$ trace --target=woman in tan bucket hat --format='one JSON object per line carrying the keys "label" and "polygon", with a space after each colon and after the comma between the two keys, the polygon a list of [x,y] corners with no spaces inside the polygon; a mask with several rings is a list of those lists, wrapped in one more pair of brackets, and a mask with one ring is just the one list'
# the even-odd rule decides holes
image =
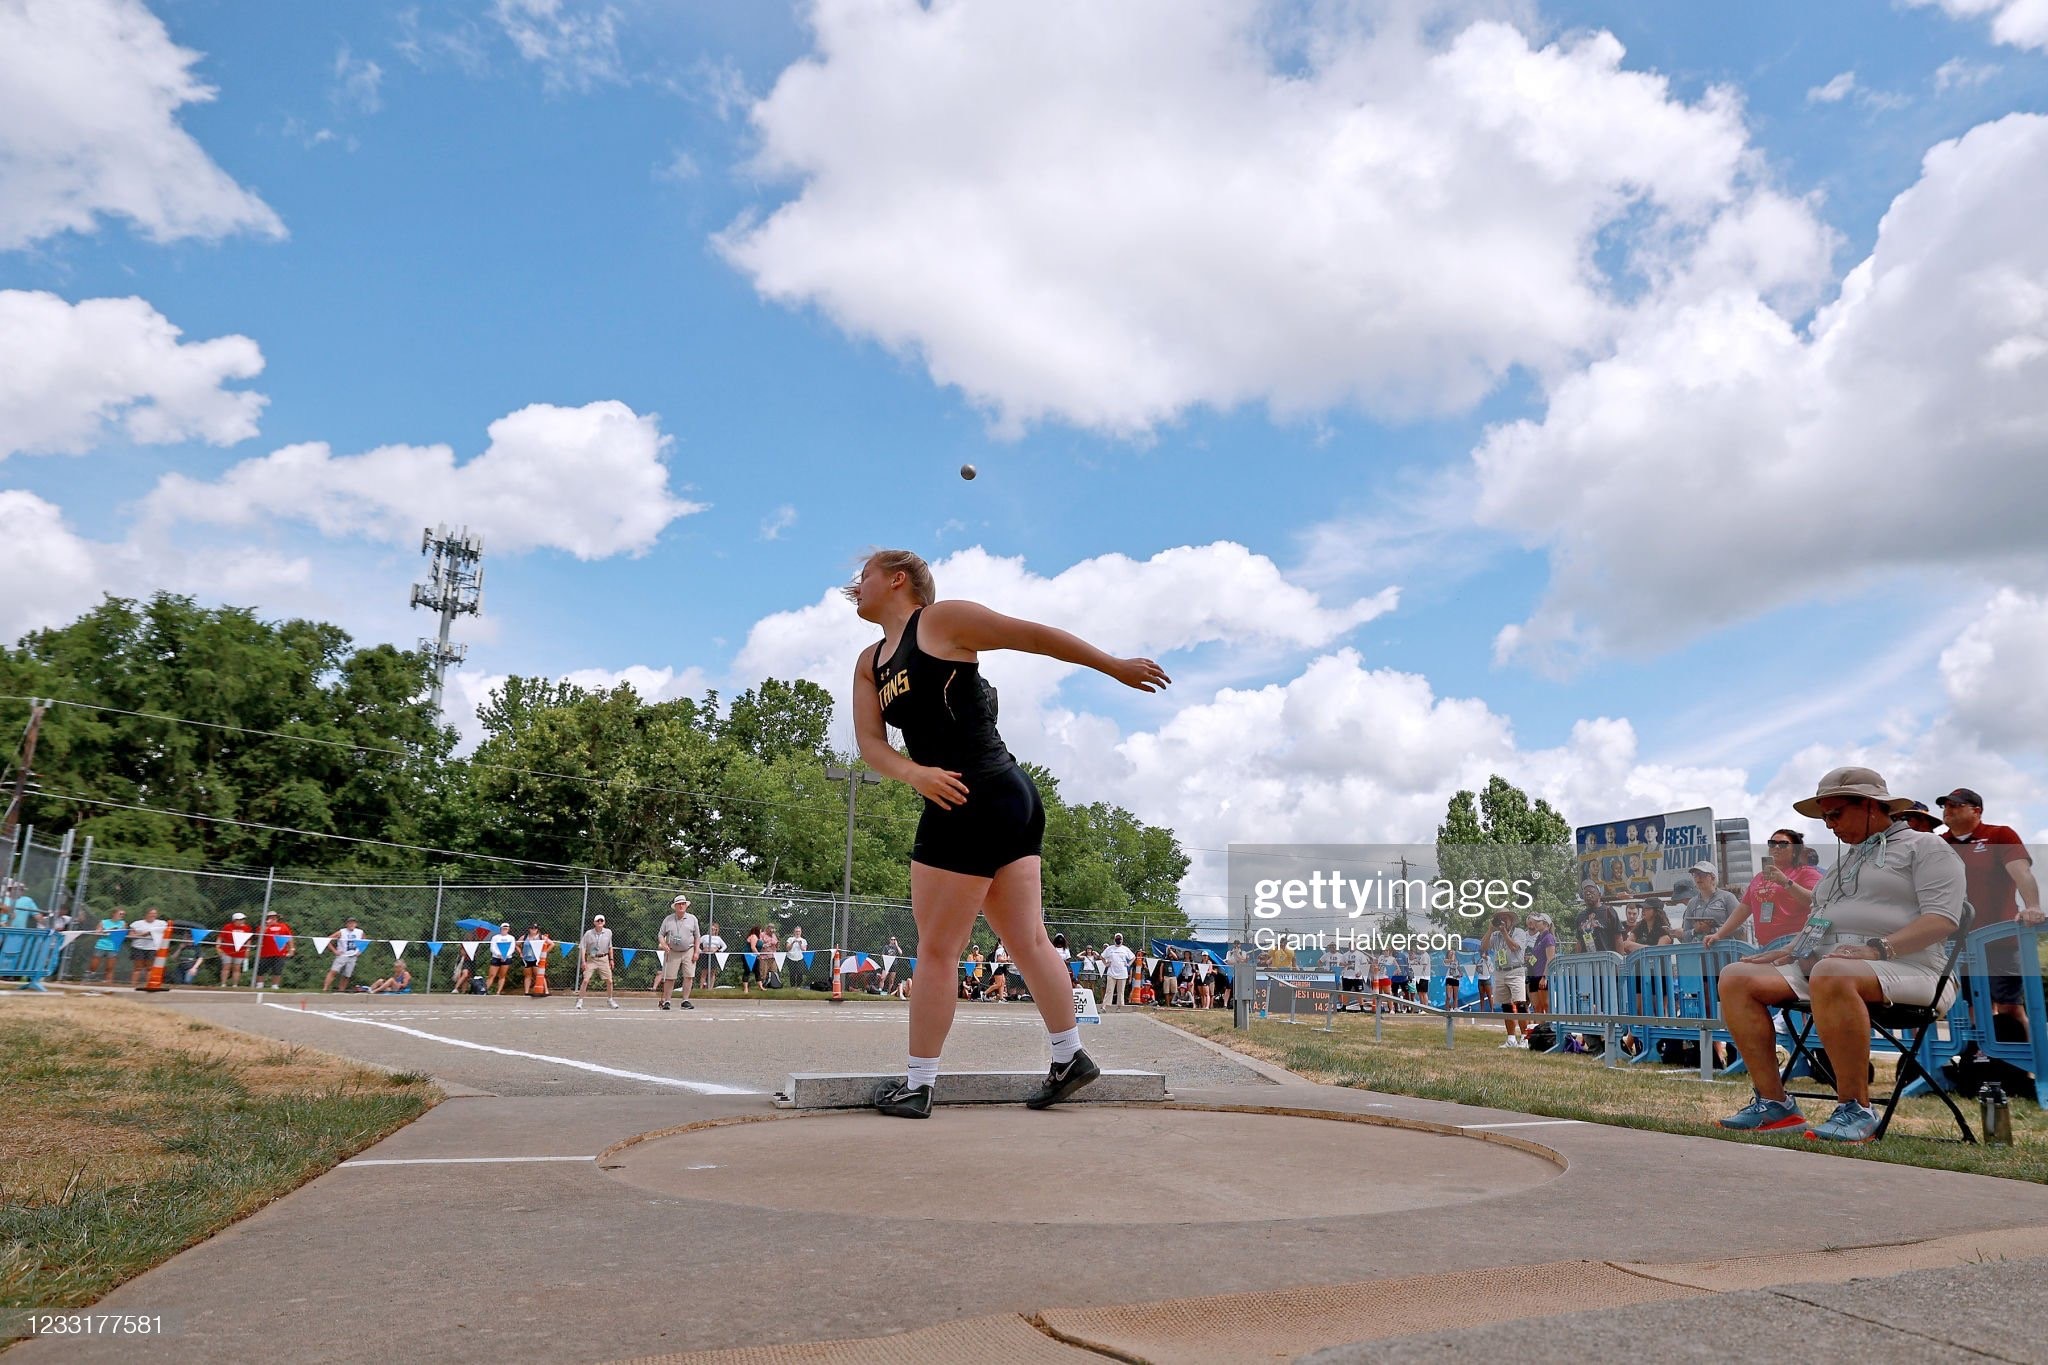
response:
{"label": "woman in tan bucket hat", "polygon": [[1751,1103],[1721,1125],[1746,1132],[1805,1128],[1805,1118],[1786,1094],[1778,1069],[1771,1009],[1796,1000],[1810,1000],[1815,1027],[1834,1066],[1839,1102],[1833,1114],[1810,1134],[1826,1141],[1865,1142],[1876,1136],[1879,1119],[1869,1103],[1870,1004],[1948,1006],[1949,999],[1933,1000],[1942,965],[1942,946],[1964,915],[1965,877],[1961,860],[1938,835],[1913,829],[1897,815],[1913,802],[1890,795],[1882,776],[1866,767],[1841,767],[1823,776],[1813,797],[1794,804],[1796,812],[1825,822],[1846,848],[1814,895],[1813,921],[1828,923],[1822,941],[1757,954],[1725,968],[1720,981],[1721,1013],[1752,1078],[1756,1093]]}

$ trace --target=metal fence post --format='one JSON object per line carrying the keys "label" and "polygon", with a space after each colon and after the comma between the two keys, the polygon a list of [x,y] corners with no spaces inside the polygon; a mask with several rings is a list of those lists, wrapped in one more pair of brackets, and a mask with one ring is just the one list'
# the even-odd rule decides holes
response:
{"label": "metal fence post", "polygon": [[71,902],[73,918],[79,917],[85,902],[91,866],[94,836],[86,836],[78,874]]}
{"label": "metal fence post", "polygon": [[275,870],[273,866],[267,869],[262,907],[259,913],[256,931],[248,942],[248,951],[244,961],[252,986],[257,982],[261,959],[261,950],[264,944],[264,928],[267,924],[272,903],[274,888]]}
{"label": "metal fence post", "polygon": [[576,980],[580,990],[582,968],[580,958],[582,940],[587,929],[590,887],[588,874],[582,878],[582,898],[579,922],[578,941],[578,950],[569,955],[572,961],[577,962]]}
{"label": "metal fence post", "polygon": [[9,850],[9,858],[6,876],[10,881],[19,879],[20,870],[25,864],[25,853],[33,834],[33,825],[22,825],[17,827],[15,834],[15,841]]}
{"label": "metal fence post", "polygon": [[[438,944],[440,940],[440,926],[445,878],[437,877],[436,884],[436,896],[433,921],[432,940]],[[424,993],[430,995],[432,990],[434,969],[438,956],[438,949],[429,952]]]}
{"label": "metal fence post", "polygon": [[62,902],[65,882],[75,836],[75,828],[66,831],[59,849],[49,902],[53,913]]}

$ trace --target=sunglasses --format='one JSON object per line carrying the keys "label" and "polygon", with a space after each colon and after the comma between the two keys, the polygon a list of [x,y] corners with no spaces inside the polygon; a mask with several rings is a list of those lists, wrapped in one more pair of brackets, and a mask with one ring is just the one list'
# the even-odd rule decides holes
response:
{"label": "sunglasses", "polygon": [[1774,848],[1786,847],[1790,847],[1794,846],[1790,840],[1771,839],[1767,841],[1767,846]]}

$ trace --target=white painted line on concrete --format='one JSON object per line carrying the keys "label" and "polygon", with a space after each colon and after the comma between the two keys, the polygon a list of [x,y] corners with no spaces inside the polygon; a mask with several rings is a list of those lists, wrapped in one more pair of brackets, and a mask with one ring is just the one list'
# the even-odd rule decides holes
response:
{"label": "white painted line on concrete", "polygon": [[451,1046],[499,1055],[560,1065],[596,1074],[669,1086],[708,1095],[755,1095],[763,1092],[711,1083],[691,1081],[625,1070],[569,1058],[498,1047],[424,1032],[381,1020],[323,1010],[298,1009],[273,1001],[265,1001],[264,1006],[300,1015],[310,1015],[386,1029],[410,1036]]}
{"label": "white painted line on concrete", "polygon": [[1538,1126],[1581,1125],[1584,1121],[1572,1120],[1538,1120],[1532,1121],[1505,1122],[1485,1124],[1464,1124],[1459,1126],[1466,1129],[1490,1129],[1513,1128]]}
{"label": "white painted line on concrete", "polygon": [[420,1165],[542,1163],[549,1162],[594,1162],[596,1156],[529,1156],[525,1157],[492,1157],[380,1159],[358,1158],[341,1163],[341,1167],[368,1166],[399,1166]]}

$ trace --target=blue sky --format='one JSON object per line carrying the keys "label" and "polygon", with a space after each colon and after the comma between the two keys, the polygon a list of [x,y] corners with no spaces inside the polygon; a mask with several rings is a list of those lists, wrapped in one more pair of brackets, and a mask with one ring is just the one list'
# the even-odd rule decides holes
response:
{"label": "blue sky", "polygon": [[[1666,801],[1775,820],[1830,756],[1887,763],[1926,796],[1969,781],[2032,836],[2048,831],[2048,777],[2035,714],[1985,702],[2011,670],[1982,659],[2048,659],[2048,606],[2036,551],[1931,503],[1927,535],[1809,562],[1796,547],[1855,507],[1914,503],[1909,487],[1846,473],[1893,458],[1854,435],[1854,397],[1801,419],[1797,450],[1700,486],[1719,449],[1680,450],[1716,413],[1659,435],[1655,400],[1629,443],[1644,462],[1581,501],[1556,471],[1602,460],[1598,419],[1568,430],[1562,394],[1619,358],[1688,393],[1681,337],[1700,298],[1744,299],[1807,340],[1899,196],[1970,194],[1970,166],[1923,170],[1930,148],[1992,125],[2017,135],[1995,153],[2048,183],[2028,114],[2048,112],[2048,44],[1932,3],[1218,4],[1242,21],[1177,67],[1186,29],[1155,4],[1095,26],[1068,5],[719,5],[666,0],[470,0],[301,7],[199,0],[0,1],[0,20],[65,57],[65,113],[0,157],[0,197],[48,195],[55,218],[1,221],[0,291],[143,301],[189,344],[240,336],[261,350],[261,370],[218,385],[267,400],[247,421],[194,417],[169,438],[137,441],[124,416],[151,405],[150,361],[102,394],[70,372],[0,386],[0,475],[16,536],[70,566],[14,603],[8,631],[72,615],[100,592],[170,587],[407,641],[431,625],[405,611],[420,521],[478,522],[490,537],[488,619],[464,625],[471,693],[504,673],[645,670],[657,687],[746,686],[749,670],[811,671],[839,688],[858,622],[831,628],[816,648],[771,639],[824,619],[823,594],[868,544],[995,557],[941,583],[1106,632],[1107,648],[1157,652],[1188,685],[1162,702],[1027,667],[1013,747],[1202,844],[1283,836],[1418,836],[1450,790],[1503,767],[1589,820]],[[252,496],[232,518],[206,486],[289,445],[321,441],[337,462],[386,445],[481,456],[491,424],[538,403],[572,413],[608,402],[657,423],[668,495],[699,510],[637,523],[602,488],[638,456],[583,467],[561,429],[533,437],[588,505],[582,553],[548,531],[550,491],[475,501],[397,479],[382,503],[350,480]],[[1326,238],[1444,275],[1410,288],[1396,267],[1323,277],[1286,259],[1294,226],[1317,216],[1321,154],[1250,192],[1280,201],[1205,221],[1143,198],[1228,203],[1232,154],[1256,180],[1306,135],[1370,157],[1408,154],[1348,120],[1362,106],[1431,144],[1402,175],[1522,155],[1567,188],[1520,205],[1473,170],[1448,231],[1400,192]],[[1920,271],[2041,283],[2036,246],[1965,225],[1893,242]],[[1119,613],[1209,590],[1153,556],[1234,544],[1272,572],[1183,629]],[[1358,772],[1289,772],[1312,734],[1246,697],[1360,708]],[[1035,149],[1066,137],[1062,109],[1100,129],[1103,150],[1159,149],[1069,188]],[[158,25],[215,97],[166,101],[163,46],[93,36],[92,14]],[[1948,453],[1999,481],[2038,460],[2048,398],[2000,419],[2015,450]],[[180,219],[166,191],[134,196],[182,135],[220,175]],[[1286,95],[1281,48],[1376,70]],[[1738,271],[1699,244],[1758,205],[1773,212]],[[1500,112],[1509,73],[1570,70],[1576,92]],[[1466,48],[1477,82],[1409,80],[1480,26],[1517,38]],[[1221,812],[1184,765],[1287,795]],[[1359,683],[1312,703],[1315,664],[1351,650]],[[1510,423],[1530,424],[1529,445],[1490,473],[1473,453]],[[1005,21],[1068,44],[1070,62],[1003,50]],[[1221,134],[1145,130],[1145,111],[1218,115]],[[1393,586],[1401,605],[1352,625],[1316,619]],[[120,171],[64,186],[67,137]],[[1420,378],[1370,315],[1408,309]],[[1715,532],[1787,511],[1766,552]],[[1598,585],[1641,574],[1643,600],[1606,612]],[[167,473],[198,488],[168,513],[150,501]],[[1984,326],[2033,327],[1962,288]],[[1709,395],[1730,422],[1775,400]],[[1584,54],[1604,30],[1628,55],[1604,66]],[[1896,337],[1911,324],[1873,315],[1860,335]],[[1511,626],[1569,648],[1502,645]],[[803,100],[784,76],[802,62],[818,77]]]}

